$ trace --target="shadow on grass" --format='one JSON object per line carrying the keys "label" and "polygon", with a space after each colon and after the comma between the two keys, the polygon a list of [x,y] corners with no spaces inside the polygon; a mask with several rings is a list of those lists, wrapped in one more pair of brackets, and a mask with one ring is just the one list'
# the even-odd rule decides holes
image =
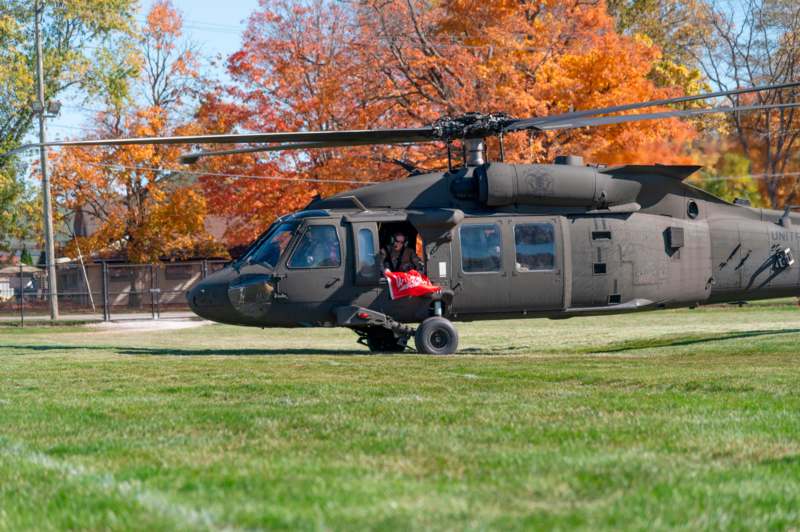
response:
{"label": "shadow on grass", "polygon": [[582,353],[612,353],[652,348],[679,347],[721,341],[768,336],[775,336],[800,333],[800,329],[783,329],[779,330],[759,330],[709,334],[703,335],[691,335],[676,337],[665,337],[654,339],[638,339],[609,344],[602,347],[592,347],[581,350]]}
{"label": "shadow on grass", "polygon": [[[349,349],[317,348],[184,348],[158,347],[140,347],[54,344],[44,345],[17,345],[0,345],[0,353],[24,355],[28,352],[39,352],[58,351],[67,352],[91,350],[108,352],[112,354],[132,356],[172,356],[176,357],[191,356],[269,356],[292,355],[321,356],[361,356],[370,354],[367,350]],[[646,349],[686,346],[739,339],[795,334],[800,333],[800,329],[785,329],[781,330],[759,330],[699,335],[692,335],[630,340],[599,346],[586,347],[571,352],[585,354],[616,353]],[[525,350],[521,347],[483,349],[479,348],[465,348],[458,352],[465,355],[489,355],[520,354]],[[408,349],[404,354],[411,354]]]}
{"label": "shadow on grass", "polygon": [[765,459],[759,462],[760,465],[771,466],[777,466],[782,467],[791,466],[795,467],[800,466],[800,455],[796,454],[785,456]]}
{"label": "shadow on grass", "polygon": [[108,352],[112,354],[134,356],[268,356],[291,355],[340,356],[351,356],[368,355],[369,351],[360,351],[353,349],[296,348],[276,349],[241,348],[219,349],[207,348],[209,349],[140,347],[99,346],[95,345],[86,346],[73,345],[15,345],[11,346],[0,346],[0,352],[21,351],[20,355],[24,355],[24,352],[73,351],[83,351],[87,350]]}
{"label": "shadow on grass", "polygon": [[291,355],[317,355],[340,356],[356,356],[370,354],[366,351],[360,352],[356,350],[348,349],[300,348],[268,349],[247,348],[243,349],[186,349],[164,348],[129,348],[115,348],[117,354],[140,356],[268,356]]}

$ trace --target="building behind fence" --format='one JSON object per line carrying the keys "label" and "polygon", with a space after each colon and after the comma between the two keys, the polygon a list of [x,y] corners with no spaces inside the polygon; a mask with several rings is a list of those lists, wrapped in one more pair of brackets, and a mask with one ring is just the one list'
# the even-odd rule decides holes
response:
{"label": "building behind fence", "polygon": [[[189,311],[186,293],[199,281],[212,273],[221,269],[227,262],[223,260],[203,260],[199,261],[139,265],[108,262],[86,264],[84,269],[80,263],[59,264],[57,268],[59,309],[62,315],[84,315],[88,318],[101,316],[105,319],[112,319],[115,314],[149,314],[154,318],[167,311]],[[49,315],[47,281],[46,271],[19,271],[11,273],[7,267],[0,275],[0,316],[39,317]]]}

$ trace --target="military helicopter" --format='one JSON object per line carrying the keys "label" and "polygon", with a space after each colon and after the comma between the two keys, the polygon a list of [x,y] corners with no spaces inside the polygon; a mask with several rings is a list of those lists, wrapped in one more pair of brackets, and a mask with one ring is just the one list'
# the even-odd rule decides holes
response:
{"label": "military helicopter", "polygon": [[[443,118],[426,127],[401,129],[238,134],[50,142],[48,146],[245,143],[258,145],[226,150],[190,152],[181,159],[187,164],[211,156],[295,149],[333,148],[358,145],[442,142],[448,147],[448,171],[424,173],[393,182],[385,182],[311,201],[304,209],[276,220],[239,259],[199,283],[187,295],[196,314],[215,322],[260,327],[350,327],[372,352],[402,352],[413,335],[419,353],[450,354],[457,351],[459,336],[452,322],[527,317],[569,318],[799,295],[800,269],[794,268],[793,247],[800,245],[800,219],[788,205],[783,211],[752,208],[742,200],[730,203],[684,182],[699,166],[637,165],[605,166],[585,164],[579,156],[560,156],[551,164],[504,164],[503,135],[517,131],[538,132],[668,118],[793,108],[797,103],[663,110],[640,114],[621,114],[636,110],[709,99],[753,93],[799,87],[800,81],[565,113],[553,116],[517,119],[501,114],[472,114]],[[392,299],[388,293],[379,251],[398,230],[412,243],[420,239],[426,274],[440,290],[427,296]],[[486,161],[485,138],[499,136],[500,161]],[[452,164],[452,143],[461,144],[462,165]]]}

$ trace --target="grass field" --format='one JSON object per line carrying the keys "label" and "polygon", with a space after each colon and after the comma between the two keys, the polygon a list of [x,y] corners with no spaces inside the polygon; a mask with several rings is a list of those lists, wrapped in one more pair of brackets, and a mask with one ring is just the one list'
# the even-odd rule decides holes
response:
{"label": "grass field", "polygon": [[347,330],[254,330],[216,325],[162,332],[107,332],[85,327],[0,329],[0,529],[490,529],[796,529],[800,526],[800,308],[788,305],[715,308],[557,321],[538,320],[460,324],[462,354],[446,357],[366,355]]}

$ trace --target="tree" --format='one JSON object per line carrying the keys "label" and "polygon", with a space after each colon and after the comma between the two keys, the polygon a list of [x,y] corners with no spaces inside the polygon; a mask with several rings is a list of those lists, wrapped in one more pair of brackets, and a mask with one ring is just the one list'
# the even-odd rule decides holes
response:
{"label": "tree", "polygon": [[[504,111],[516,116],[537,116],[682,94],[682,85],[657,87],[649,75],[662,53],[650,40],[618,34],[604,4],[570,0],[499,1],[455,0],[447,2],[367,0],[351,4],[317,1],[295,2],[284,0],[264,5],[252,15],[241,50],[230,57],[228,67],[235,84],[208,95],[200,115],[206,128],[220,131],[367,128],[413,126],[428,123],[445,114]],[[211,208],[234,218],[228,238],[233,242],[247,242],[278,214],[305,204],[314,194],[335,192],[353,186],[352,181],[394,179],[403,173],[388,161],[398,157],[428,169],[445,166],[442,146],[363,147],[232,158],[208,162],[208,171],[300,178],[325,179],[326,183],[282,184],[277,181],[241,180],[224,186],[217,180],[204,180]],[[581,153],[598,162],[682,161],[681,149],[694,135],[692,127],[672,120],[537,135],[515,134],[506,138],[507,158],[513,161],[546,161],[563,152]],[[489,150],[497,154],[497,143],[491,140]]]}
{"label": "tree", "polygon": [[[43,2],[44,9],[42,34],[46,100],[50,100],[69,90],[79,90],[86,94],[105,94],[110,101],[124,97],[121,81],[131,75],[132,63],[127,52],[126,37],[131,34],[134,0],[63,0],[58,2]],[[30,0],[0,0],[0,153],[16,148],[29,132],[35,115],[31,105],[36,93],[36,67],[33,31],[34,2]],[[35,230],[41,217],[35,204],[35,195],[22,179],[24,172],[16,158],[7,158],[0,162],[0,248],[7,247],[11,238],[30,238],[42,231]]]}
{"label": "tree", "polygon": [[[747,0],[733,4],[726,0],[721,0],[708,7],[708,16],[714,30],[704,41],[704,49],[701,61],[705,74],[716,87],[724,89],[763,84],[777,84],[796,80],[800,69],[800,5],[790,0]],[[754,113],[734,114],[728,121],[741,154],[752,162],[754,171],[766,175],[758,184],[766,201],[772,208],[797,201],[799,179],[790,175],[800,168],[800,161],[796,155],[800,130],[800,111],[793,109],[778,109]],[[796,100],[800,91],[794,89],[764,93],[748,97],[730,97],[731,104],[779,104]]]}
{"label": "tree", "polygon": [[[265,6],[253,16],[244,37],[243,49],[229,58],[228,70],[238,84],[207,94],[198,117],[205,131],[225,132],[238,128],[258,130],[336,129],[346,127],[371,127],[380,125],[380,84],[364,75],[363,57],[356,53],[363,37],[351,6],[319,1],[307,9],[286,4]],[[217,176],[203,180],[210,209],[229,218],[227,239],[230,245],[246,244],[280,213],[301,208],[316,194],[329,194],[343,189],[336,180],[352,182],[371,179],[370,168],[378,150],[367,148],[355,148],[344,151],[317,150],[301,153],[286,153],[269,156],[209,159],[203,169],[214,173],[254,175],[263,179],[220,180]],[[394,166],[386,162],[378,162],[378,171],[390,175],[398,175]]]}
{"label": "tree", "polygon": [[[175,165],[182,148],[174,146],[141,146],[98,147],[62,150],[56,157],[53,174],[53,184],[58,204],[71,212],[80,209],[99,222],[98,230],[88,237],[75,239],[84,253],[115,255],[134,263],[147,263],[163,259],[225,253],[204,229],[206,203],[194,180],[180,172]],[[160,0],[149,11],[139,44],[142,60],[139,76],[127,91],[132,97],[98,114],[94,122],[98,137],[183,135],[197,133],[197,126],[185,119],[185,107],[192,98],[200,81],[192,48],[181,41],[181,17],[168,0]]]}
{"label": "tree", "polygon": [[16,205],[18,201],[20,188],[20,184],[14,179],[8,175],[0,174],[0,250],[8,249],[9,241],[12,236],[12,231],[15,225],[17,212]]}
{"label": "tree", "polygon": [[[707,6],[705,0],[608,0],[608,12],[614,18],[617,31],[626,35],[649,39],[661,52],[661,57],[653,63],[649,76],[659,87],[681,87],[686,94],[698,94],[710,91],[710,87],[699,65],[698,58],[701,54],[703,41],[712,31],[707,15]],[[719,116],[696,117],[693,121],[699,130],[713,130],[719,127],[720,121]],[[706,102],[698,101],[687,105],[691,107],[703,107]]]}
{"label": "tree", "polygon": [[731,202],[737,199],[748,200],[752,206],[761,207],[764,202],[758,188],[757,182],[751,179],[751,163],[745,156],[723,148],[715,150],[718,155],[721,150],[722,152],[715,164],[704,169],[700,173],[697,185],[718,197]]}
{"label": "tree", "polygon": [[20,263],[31,266],[33,265],[33,259],[30,253],[27,248],[28,247],[23,247],[20,257]]}
{"label": "tree", "polygon": [[[92,94],[106,93],[112,99],[124,98],[125,80],[136,70],[135,62],[131,62],[127,40],[132,34],[134,0],[62,0],[57,2],[44,2],[42,33],[45,92],[45,99],[49,100],[68,90],[77,88]],[[0,147],[3,151],[15,147],[30,129],[35,114],[31,106],[36,90],[36,67],[33,28],[34,14],[34,2],[27,0],[0,0],[0,86],[4,87],[0,92]]]}
{"label": "tree", "polygon": [[0,250],[10,250],[12,240],[34,240],[41,232],[41,206],[40,196],[24,181],[18,178],[20,174],[14,169],[10,172],[4,173],[0,171]]}
{"label": "tree", "polygon": [[711,32],[710,25],[707,19],[707,3],[703,0],[608,0],[608,9],[615,22],[617,30],[623,33],[645,35],[657,45],[662,52],[662,61],[668,61],[674,64],[697,67],[698,55],[702,48],[703,41]]}

